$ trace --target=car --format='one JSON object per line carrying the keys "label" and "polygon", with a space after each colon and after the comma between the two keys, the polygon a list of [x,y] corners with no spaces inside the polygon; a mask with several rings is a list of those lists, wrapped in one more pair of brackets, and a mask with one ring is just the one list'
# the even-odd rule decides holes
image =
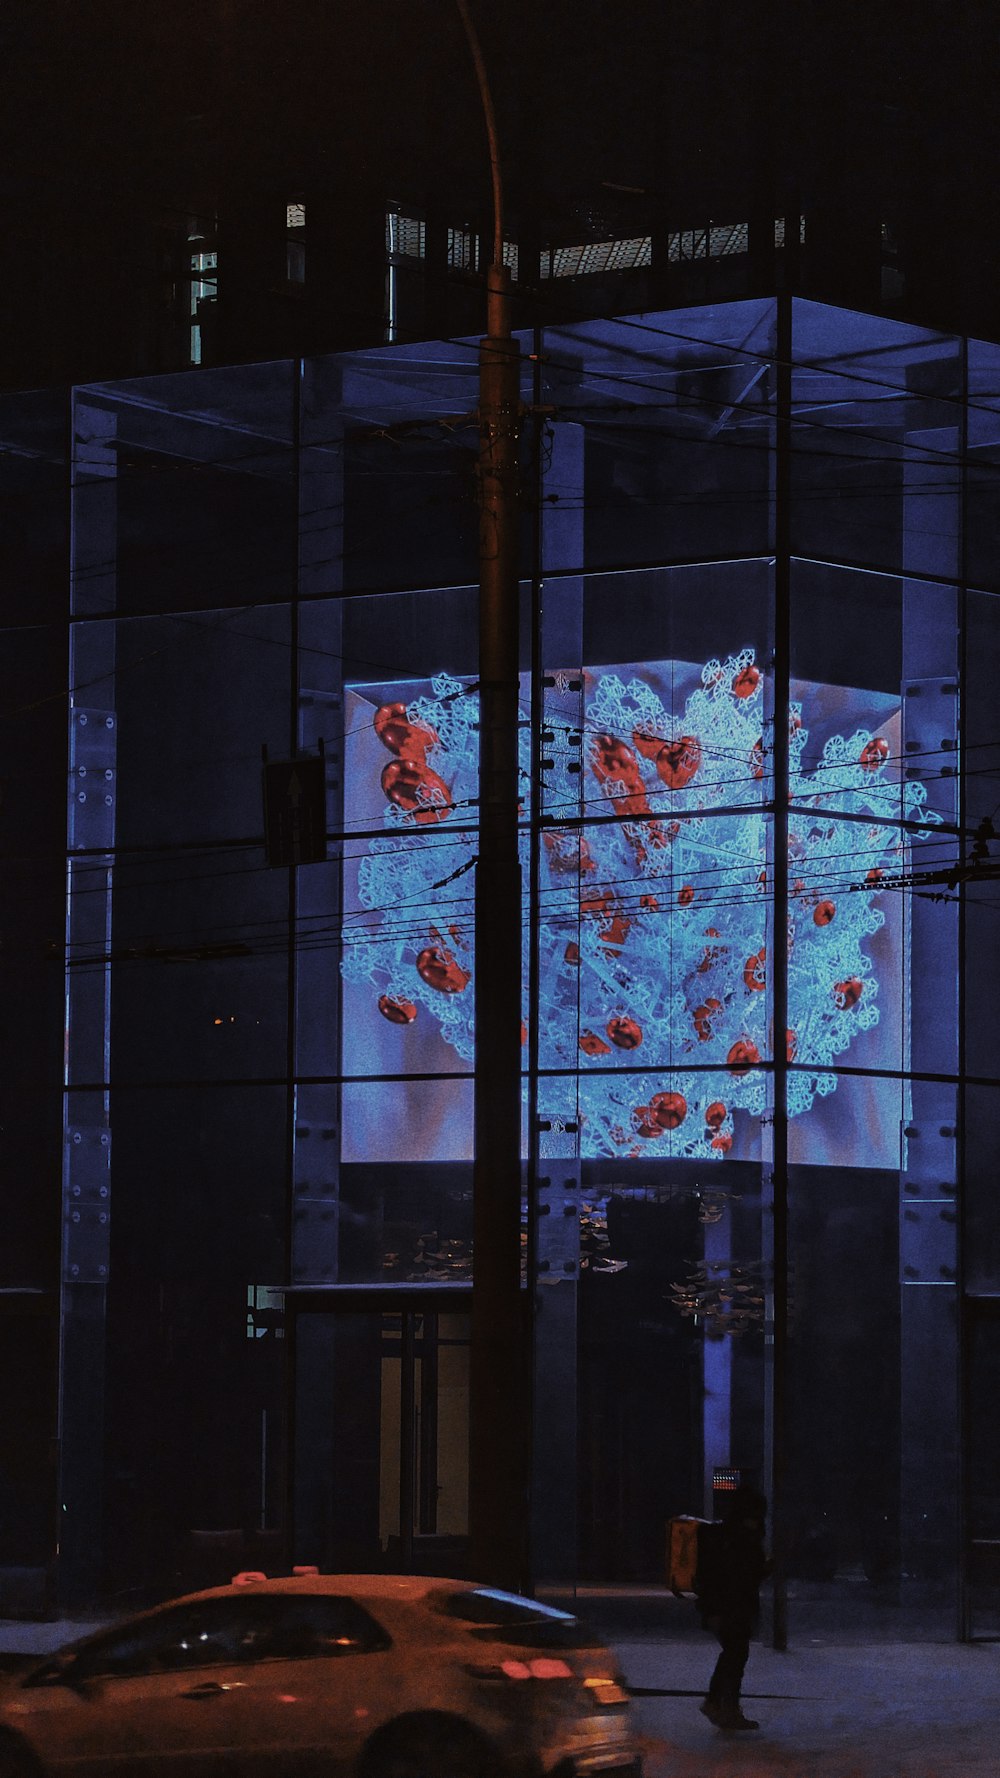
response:
{"label": "car", "polygon": [[255,1572],[236,1575],[231,1584],[179,1598],[86,1637],[6,1681],[0,1689],[0,1778],[236,1778],[591,1778],[641,1778],[641,1758],[630,1724],[630,1701],[612,1656],[594,1633],[572,1614],[484,1585],[444,1578],[324,1574],[307,1570],[272,1579]]}

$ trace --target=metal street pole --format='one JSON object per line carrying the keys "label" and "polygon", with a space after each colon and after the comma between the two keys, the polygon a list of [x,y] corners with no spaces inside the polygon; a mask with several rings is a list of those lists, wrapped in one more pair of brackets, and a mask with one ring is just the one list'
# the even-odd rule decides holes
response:
{"label": "metal street pole", "polygon": [[475,1577],[518,1590],[528,1585],[528,1495],[530,1472],[530,1388],[528,1294],[521,1286],[521,885],[518,852],[519,775],[518,766],[518,436],[520,416],[519,347],[510,330],[510,275],[503,263],[503,201],[495,115],[482,52],[466,0],[456,0],[479,81],[491,163],[494,216],[493,253],[487,277],[487,323],[479,354],[479,664],[480,712],[479,847],[475,894],[474,1267],[471,1338],[469,1511],[471,1571]]}

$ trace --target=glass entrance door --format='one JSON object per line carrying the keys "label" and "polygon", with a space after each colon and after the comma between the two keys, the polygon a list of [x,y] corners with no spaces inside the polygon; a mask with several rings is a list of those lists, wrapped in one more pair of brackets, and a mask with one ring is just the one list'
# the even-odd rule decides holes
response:
{"label": "glass entrance door", "polygon": [[380,1402],[379,1544],[391,1571],[422,1572],[454,1571],[456,1560],[464,1560],[468,1521],[468,1317],[404,1311],[382,1315],[380,1363]]}
{"label": "glass entrance door", "polygon": [[294,1561],[314,1562],[331,1571],[461,1574],[465,1562],[468,1525],[468,1314],[447,1308],[389,1304],[373,1309],[327,1308],[298,1314],[295,1339]]}

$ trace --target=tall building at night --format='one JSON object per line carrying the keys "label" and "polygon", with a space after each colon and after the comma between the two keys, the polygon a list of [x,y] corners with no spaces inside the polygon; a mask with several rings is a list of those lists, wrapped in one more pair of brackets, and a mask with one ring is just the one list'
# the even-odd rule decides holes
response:
{"label": "tall building at night", "polygon": [[[733,1470],[767,1482],[773,1453],[775,1366],[785,1381],[784,1523],[791,1578],[818,1598],[980,1631],[996,1611],[988,1558],[1000,1531],[996,1430],[1000,1230],[992,1163],[1000,1113],[996,1044],[996,874],[1000,346],[785,295],[728,301],[522,332],[522,795],[525,1269],[535,1325],[532,1553],[538,1583],[658,1581],[668,1516],[705,1510]],[[466,1533],[475,971],[472,884],[477,842],[476,341],[454,338],[86,385],[3,400],[8,605],[3,636],[8,1018],[4,1309],[8,1328],[0,1579],[10,1597],[125,1598],[281,1557],[336,1567],[456,1567]],[[775,1173],[787,1150],[788,1265],[774,1274]]]}

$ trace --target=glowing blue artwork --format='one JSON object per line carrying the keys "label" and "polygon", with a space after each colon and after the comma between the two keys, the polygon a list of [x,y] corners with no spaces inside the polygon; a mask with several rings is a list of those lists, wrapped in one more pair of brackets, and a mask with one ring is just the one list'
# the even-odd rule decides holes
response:
{"label": "glowing blue artwork", "polygon": [[[738,1115],[760,1118],[769,1098],[766,1062],[771,1053],[769,826],[764,810],[770,765],[762,672],[749,649],[697,669],[671,662],[585,672],[583,729],[558,713],[563,676],[557,675],[547,733],[539,927],[539,1057],[541,1110],[544,1117],[579,1123],[584,1156],[678,1155],[720,1160],[731,1150]],[[477,836],[448,831],[473,819],[478,775],[478,699],[463,682],[439,675],[427,694],[381,704],[367,720],[387,833],[370,843],[357,868],[356,897],[365,917],[345,927],[344,972],[383,1019],[407,1032],[434,1027],[458,1059],[473,1062],[473,876]],[[923,785],[900,782],[898,722],[830,734],[806,770],[809,710],[800,700],[790,705],[788,1061],[789,1115],[799,1116],[837,1087],[831,1064],[880,1021],[876,938],[885,924],[883,881],[904,863],[899,817],[916,815],[931,826]],[[824,730],[850,694],[817,686],[808,693]],[[522,770],[528,781],[528,712],[522,723]],[[523,833],[522,865],[527,883],[527,832]]]}

